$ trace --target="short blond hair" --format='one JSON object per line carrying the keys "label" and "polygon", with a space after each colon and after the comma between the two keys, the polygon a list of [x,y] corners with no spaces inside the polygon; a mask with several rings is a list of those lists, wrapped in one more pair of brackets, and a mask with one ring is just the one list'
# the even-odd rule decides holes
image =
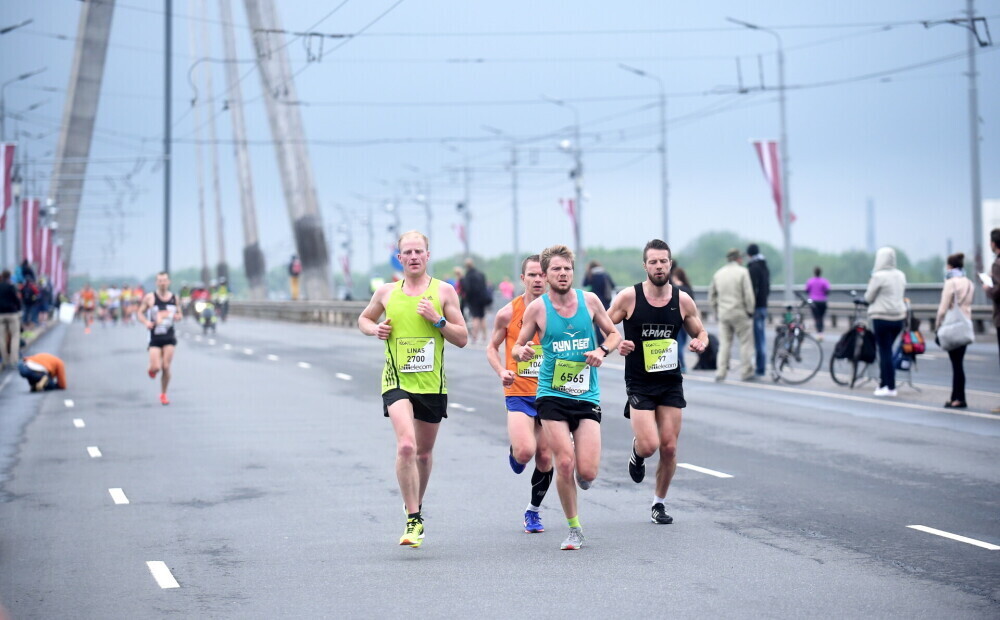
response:
{"label": "short blond hair", "polygon": [[409,237],[418,237],[422,239],[425,244],[425,250],[429,250],[429,240],[427,236],[417,230],[411,230],[402,233],[399,237],[397,241],[397,248],[401,248],[402,241]]}
{"label": "short blond hair", "polygon": [[560,257],[567,260],[575,267],[574,262],[575,260],[573,252],[565,245],[554,245],[543,250],[540,256],[540,261],[543,272],[547,272],[552,258],[555,257]]}

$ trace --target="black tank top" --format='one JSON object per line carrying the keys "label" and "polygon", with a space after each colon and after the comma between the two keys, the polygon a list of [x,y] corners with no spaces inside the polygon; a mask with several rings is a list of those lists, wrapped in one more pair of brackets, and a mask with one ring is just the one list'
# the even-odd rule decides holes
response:
{"label": "black tank top", "polygon": [[636,385],[649,386],[680,383],[682,379],[679,363],[680,350],[677,341],[677,336],[683,325],[680,309],[680,292],[677,287],[673,287],[671,299],[664,307],[655,307],[650,305],[643,292],[643,284],[635,284],[635,306],[631,316],[623,321],[624,338],[635,343],[635,350],[625,358],[625,381],[627,389]]}
{"label": "black tank top", "polygon": [[176,296],[172,294],[168,300],[162,300],[154,290],[154,305],[149,309],[147,318],[155,323],[154,327],[151,331],[151,338],[173,338],[175,335],[173,322],[177,311],[177,305]]}

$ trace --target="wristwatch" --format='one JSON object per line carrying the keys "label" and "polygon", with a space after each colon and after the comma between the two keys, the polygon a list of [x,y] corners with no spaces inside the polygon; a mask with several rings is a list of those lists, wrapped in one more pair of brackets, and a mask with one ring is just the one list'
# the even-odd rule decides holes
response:
{"label": "wristwatch", "polygon": [[444,316],[440,316],[439,320],[437,322],[433,323],[434,327],[439,328],[443,328],[446,324],[446,320]]}
{"label": "wristwatch", "polygon": [[598,347],[605,353],[604,357],[606,357],[610,352],[610,350],[604,345],[602,344]]}

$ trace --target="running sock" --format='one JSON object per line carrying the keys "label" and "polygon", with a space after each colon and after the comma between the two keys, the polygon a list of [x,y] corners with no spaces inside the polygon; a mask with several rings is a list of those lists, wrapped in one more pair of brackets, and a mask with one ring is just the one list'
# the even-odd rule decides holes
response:
{"label": "running sock", "polygon": [[526,511],[534,512],[538,513],[540,510],[540,506],[537,506],[533,504],[529,504],[526,509]]}
{"label": "running sock", "polygon": [[535,466],[531,480],[532,487],[531,496],[531,505],[540,507],[550,485],[553,477],[554,469],[551,469],[547,472],[542,472]]}
{"label": "running sock", "polygon": [[658,503],[663,504],[665,504],[665,497],[658,497],[654,495],[653,502],[654,505]]}
{"label": "running sock", "polygon": [[409,518],[407,519],[415,519],[422,520],[421,514],[422,513],[418,511],[417,513],[408,513],[407,517]]}
{"label": "running sock", "polygon": [[569,519],[567,519],[568,524],[570,528],[580,528],[581,526],[578,515],[574,517]]}

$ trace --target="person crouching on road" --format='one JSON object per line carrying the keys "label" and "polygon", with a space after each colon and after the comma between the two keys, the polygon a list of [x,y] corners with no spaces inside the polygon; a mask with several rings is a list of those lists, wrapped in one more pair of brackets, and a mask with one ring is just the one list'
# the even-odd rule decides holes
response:
{"label": "person crouching on road", "polygon": [[45,353],[40,353],[21,359],[18,365],[20,375],[28,381],[31,392],[37,392],[58,389],[66,389],[67,385],[64,361],[53,355]]}

